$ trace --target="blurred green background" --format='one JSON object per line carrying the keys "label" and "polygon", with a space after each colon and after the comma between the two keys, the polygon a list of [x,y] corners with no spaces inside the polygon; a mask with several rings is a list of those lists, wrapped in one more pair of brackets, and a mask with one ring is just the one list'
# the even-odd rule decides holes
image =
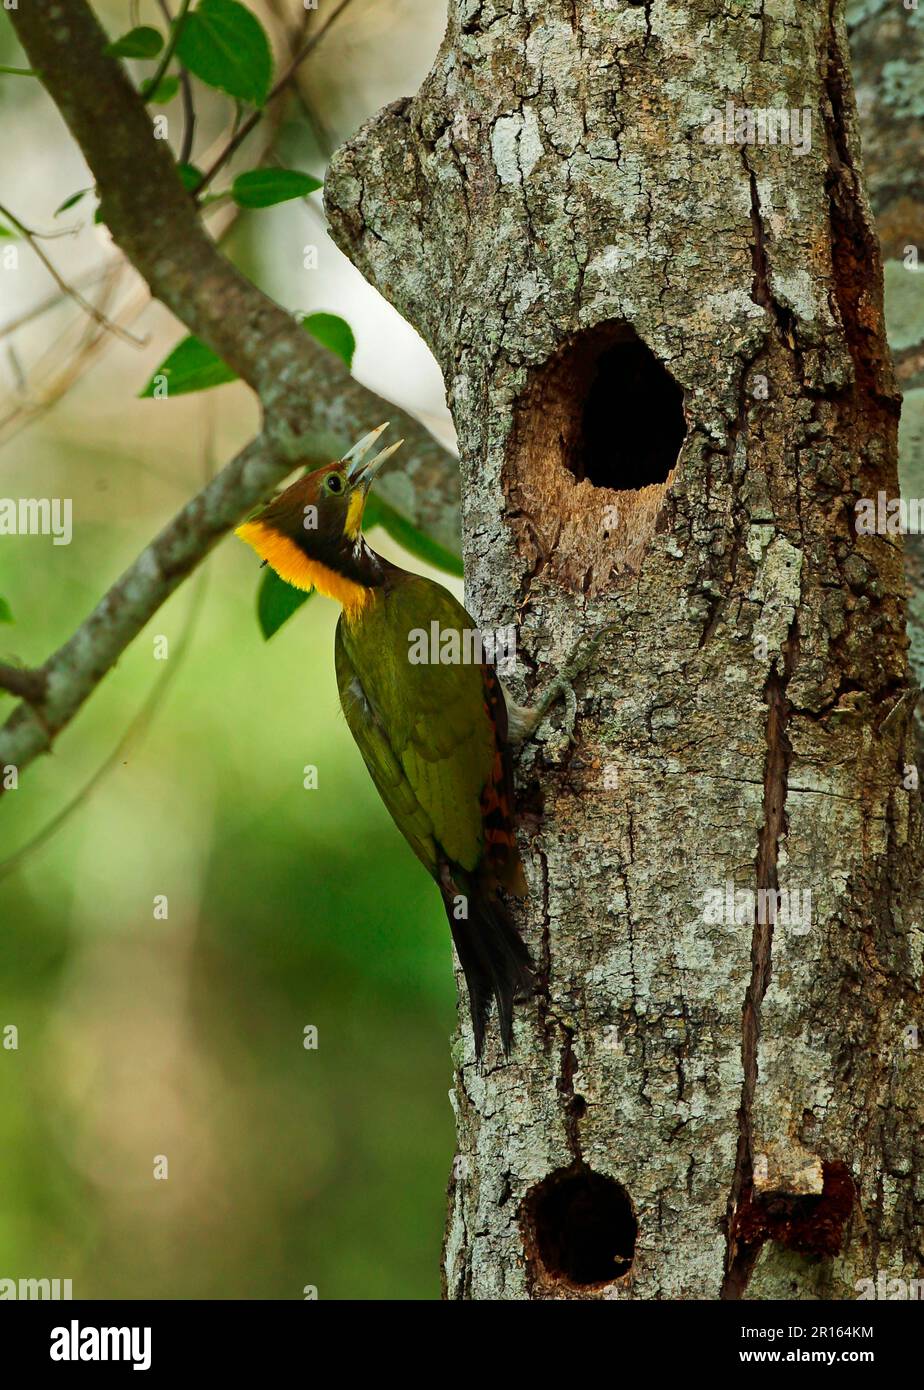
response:
{"label": "blurred green background", "polygon": [[[57,744],[0,803],[0,1028],[18,1028],[18,1050],[0,1049],[0,1278],[71,1278],[75,1297],[300,1298],[308,1284],[323,1298],[437,1298],[445,1187],[453,1151],[448,1038],[454,1026],[452,956],[439,896],[382,808],[340,714],[331,661],[335,606],[315,597],[267,644],[256,623],[257,559],[231,538],[158,614]],[[56,287],[28,245],[0,239],[0,497],[72,497],[74,543],[56,548],[46,537],[0,538],[0,590],[16,621],[0,625],[0,660],[38,663],[66,639],[120,572],[201,483],[255,432],[256,408],[240,384],[173,400],[137,400],[137,394],[184,331],[129,274],[109,269],[119,260],[89,198],[55,219],[61,201],[93,181],[59,117],[35,80],[0,74],[0,201],[35,229],[67,234],[41,243],[60,271],[146,342],[133,348],[98,330]],[[445,27],[445,0],[323,0],[312,13],[297,0],[247,0],[272,36],[278,72],[304,35],[331,26],[301,70],[297,92],[274,108],[243,148],[234,171],[275,160],[322,176],[328,152],[384,104],[418,89]],[[356,332],[355,376],[453,442],[439,369],[418,337],[327,240],[319,194],[310,199],[211,223],[234,260],[289,309],[338,312]],[[893,349],[919,342],[924,282],[894,259],[886,265],[886,300]],[[902,434],[903,491],[924,496],[924,387],[906,389]],[[232,104],[197,84],[196,161],[205,168],[228,138]],[[94,6],[113,37],[135,23],[162,24],[159,0],[107,0]],[[913,656],[924,667],[924,584],[918,577],[911,607]],[[0,65],[24,63],[0,9]],[[166,107],[174,150],[183,124],[177,98]],[[421,570],[376,531],[373,545]],[[303,788],[305,766],[318,767],[318,790]],[[169,1179],[154,1181],[156,1156],[167,1156]],[[302,1047],[307,1026],[318,1028],[318,1050]],[[924,576],[924,556],[912,537],[907,550]],[[318,270],[305,270],[307,246],[318,247]],[[156,637],[167,638],[168,660],[156,660]],[[154,916],[158,896],[167,896],[167,920]],[[129,64],[137,82],[151,65]],[[13,707],[0,692],[0,720]]]}
{"label": "blurred green background", "polygon": [[[336,607],[316,596],[267,644],[256,625],[257,558],[232,537],[154,618],[55,748],[0,803],[0,1027],[17,1026],[19,1050],[0,1050],[0,1278],[72,1278],[75,1298],[298,1298],[313,1284],[321,1298],[437,1298],[446,1182],[453,1152],[448,1039],[454,1026],[453,958],[438,894],[383,810],[340,713],[331,659]],[[0,495],[74,498],[74,543],[57,548],[41,536],[0,540],[0,588],[16,621],[0,628],[0,659],[38,663],[68,636],[110,583],[203,480],[254,432],[256,407],[240,384],[172,401],[137,400],[137,392],[184,331],[157,305],[130,320],[149,340],[141,350],[105,337],[94,353],[81,357],[87,322],[68,300],[11,332],[7,327],[55,290],[47,274],[21,243],[17,267],[0,272]],[[327,243],[318,199],[240,217],[226,249],[287,307],[341,312],[357,334],[356,374],[450,437],[439,375],[423,345]],[[301,104],[289,100],[275,146],[284,163],[322,173],[325,145],[346,137],[373,109],[417,86],[441,38],[445,7],[428,3],[356,3],[339,17],[306,69]],[[113,254],[106,228],[93,225],[90,200],[57,222],[52,214],[66,195],[93,182],[49,101],[29,79],[0,76],[0,121],[17,135],[0,152],[3,200],[29,226],[78,230],[42,244],[67,276],[77,278]],[[197,154],[222,138],[230,104],[202,89]],[[278,65],[291,26],[304,21],[299,3],[252,6],[275,37]],[[158,23],[156,4],[96,6],[113,36],[135,21]],[[23,62],[4,18],[0,63]],[[116,285],[107,312],[129,304],[138,282]],[[319,270],[304,272],[304,244],[319,244]],[[318,790],[303,787],[305,766],[318,767]],[[168,1180],[153,1179],[156,1155],[169,1161]],[[318,1050],[302,1046],[307,1025],[318,1028]],[[401,560],[391,541],[375,532],[371,542]],[[167,895],[167,920],[154,916],[157,895]],[[82,369],[65,391],[57,372]],[[170,654],[157,660],[155,638],[163,636]]]}

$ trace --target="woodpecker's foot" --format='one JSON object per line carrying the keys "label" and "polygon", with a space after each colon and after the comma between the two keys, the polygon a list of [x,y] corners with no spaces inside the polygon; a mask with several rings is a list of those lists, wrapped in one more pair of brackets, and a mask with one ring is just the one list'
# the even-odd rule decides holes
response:
{"label": "woodpecker's foot", "polygon": [[603,626],[588,640],[583,638],[575,645],[558,675],[551,681],[534,706],[520,706],[508,699],[509,738],[512,743],[520,743],[532,737],[548,712],[560,698],[565,702],[564,726],[568,742],[573,741],[577,710],[577,699],[573,682],[581,676],[591,663],[604,637],[616,628],[616,624],[610,623]]}

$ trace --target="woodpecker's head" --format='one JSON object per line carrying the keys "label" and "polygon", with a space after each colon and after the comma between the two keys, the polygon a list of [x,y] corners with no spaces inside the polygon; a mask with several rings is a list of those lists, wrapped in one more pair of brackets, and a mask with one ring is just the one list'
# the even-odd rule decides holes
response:
{"label": "woodpecker's head", "polygon": [[346,604],[344,584],[363,584],[366,567],[361,531],[366,498],[375,475],[403,441],[399,441],[367,460],[367,456],[386,426],[387,422],[365,436],[344,457],[297,480],[262,510],[235,530],[283,580],[304,591],[315,587]]}

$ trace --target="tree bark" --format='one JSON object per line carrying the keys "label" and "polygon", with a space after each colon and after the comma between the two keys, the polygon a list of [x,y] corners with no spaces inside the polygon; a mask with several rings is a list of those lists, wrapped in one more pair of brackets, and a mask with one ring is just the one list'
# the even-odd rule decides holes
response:
{"label": "tree bark", "polygon": [[[617,628],[581,685],[576,743],[549,723],[519,762],[520,835],[531,891],[520,920],[541,970],[536,998],[520,1006],[511,1061],[496,1047],[478,1067],[467,1023],[455,1048],[458,1137],[443,1258],[449,1298],[856,1298],[861,1278],[919,1276],[924,1255],[922,1154],[920,808],[916,786],[900,537],[856,534],[855,501],[896,493],[897,398],[883,328],[879,253],[863,188],[841,5],[766,0],[757,15],[738,5],[508,0],[453,0],[445,42],[418,96],[389,106],[335,157],[326,190],[338,244],[426,338],[443,369],[461,446],[467,605],[481,626],[519,625],[520,699],[542,686],[578,638],[608,621]],[[810,110],[812,147],[705,141],[706,111],[740,107]]]}

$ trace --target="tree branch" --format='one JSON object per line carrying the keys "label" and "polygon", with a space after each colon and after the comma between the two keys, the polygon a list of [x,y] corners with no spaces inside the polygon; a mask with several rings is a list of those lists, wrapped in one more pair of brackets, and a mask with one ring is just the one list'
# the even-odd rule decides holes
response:
{"label": "tree branch", "polygon": [[69,297],[91,318],[100,326],[126,342],[137,347],[145,345],[147,340],[138,338],[108,319],[73,286],[63,278],[42,248],[35,233],[23,224],[4,204],[0,203],[0,214],[17,230],[49,272],[63,294]]}
{"label": "tree branch", "polygon": [[65,11],[55,0],[33,0],[10,15],[32,64],[62,113],[95,176],[104,217],[116,242],[162,301],[258,393],[264,412],[263,431],[185,506],[112,587],[84,623],[37,673],[46,685],[40,713],[26,702],[16,708],[0,732],[0,765],[25,766],[49,747],[154,613],[213,546],[299,464],[324,463],[367,426],[391,418],[407,441],[402,478],[382,481],[382,492],[415,524],[454,549],[457,545],[458,479],[450,456],[417,421],[358,384],[335,355],[314,342],[295,319],[254,286],[220,254],[202,226],[195,204],[178,179],[167,143],[154,139],[150,117],[119,63],[104,53],[106,37],[84,0],[71,0]]}
{"label": "tree branch", "polygon": [[[239,519],[267,494],[292,465],[281,464],[264,439],[255,439],[191,500],[116,582],[80,627],[37,673],[12,672],[19,676],[30,674],[45,682],[41,713],[26,703],[18,707],[0,732],[0,766],[12,764],[21,770],[51,745],[144,625],[187,575]],[[317,462],[329,455],[324,441],[320,439],[306,456]]]}
{"label": "tree branch", "polygon": [[0,664],[0,689],[5,691],[33,704],[40,704],[44,698],[47,686],[46,678],[42,672]]}
{"label": "tree branch", "polygon": [[[347,369],[305,332],[294,318],[243,276],[217,249],[201,223],[195,203],[179,181],[167,142],[155,139],[150,117],[120,63],[105,53],[106,36],[84,0],[71,0],[63,13],[58,0],[33,0],[9,14],[33,67],[59,108],[95,176],[103,217],[115,240],[160,300],[196,335],[228,363],[258,394],[266,416],[265,430],[288,443],[294,435],[332,428],[330,397],[346,390],[351,379]],[[407,437],[410,447],[446,461],[446,453],[418,423]],[[372,418],[373,396],[367,395],[360,417],[353,419],[348,435]]]}

